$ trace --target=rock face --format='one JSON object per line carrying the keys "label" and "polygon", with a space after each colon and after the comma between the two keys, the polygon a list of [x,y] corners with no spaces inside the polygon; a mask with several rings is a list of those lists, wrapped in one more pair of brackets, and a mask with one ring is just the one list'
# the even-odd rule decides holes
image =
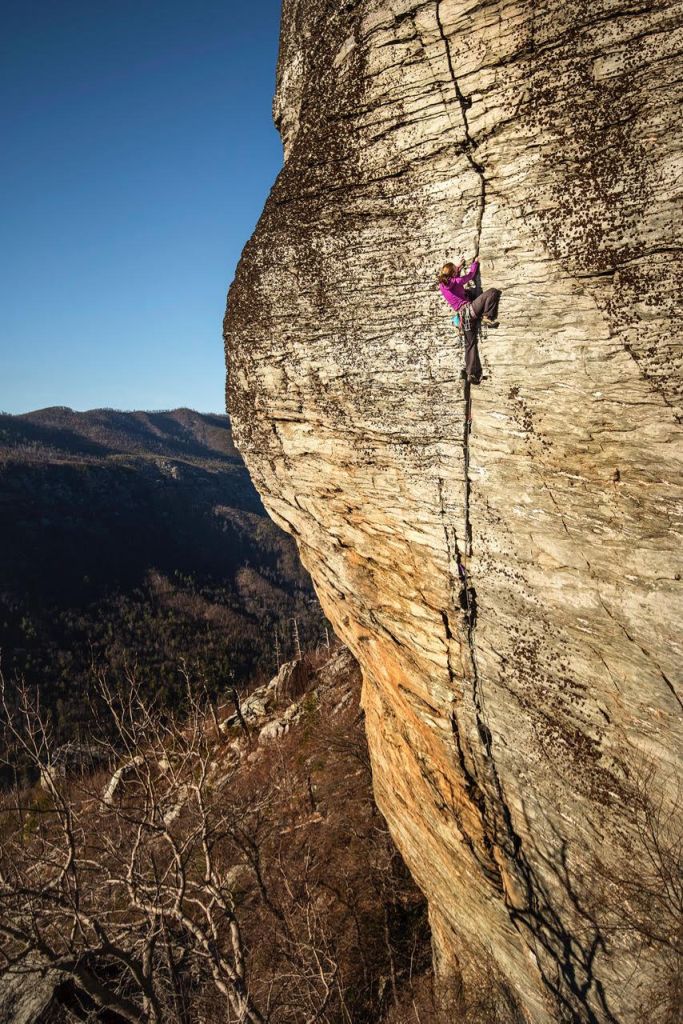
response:
{"label": "rock face", "polygon": [[[226,325],[230,406],[235,438],[271,516],[294,535],[329,619],[360,661],[376,795],[398,845],[429,901],[438,976],[497,991],[497,1021],[625,1021],[670,1019],[675,910],[661,888],[676,838],[676,773],[681,751],[680,427],[681,355],[678,211],[682,165],[678,128],[682,83],[673,59],[681,46],[680,9],[671,3],[635,7],[624,0],[601,0],[589,8],[546,0],[524,3],[284,0],[276,111],[287,158],[231,287]],[[440,263],[480,249],[483,285],[502,288],[501,327],[483,342],[491,377],[466,395],[456,334],[433,280]],[[657,937],[644,938],[645,921],[662,920]]]}

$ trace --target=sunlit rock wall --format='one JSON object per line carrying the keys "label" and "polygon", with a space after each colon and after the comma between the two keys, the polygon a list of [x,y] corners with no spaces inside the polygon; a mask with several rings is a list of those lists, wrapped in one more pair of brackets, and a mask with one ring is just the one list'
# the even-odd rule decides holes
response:
{"label": "sunlit rock wall", "polygon": [[[235,437],[271,516],[294,535],[329,618],[360,661],[377,799],[414,876],[429,898],[438,975],[444,983],[461,974],[470,1001],[488,987],[500,1021],[665,1021],[675,970],[665,908],[659,935],[644,939],[642,925],[652,912],[637,895],[652,872],[651,832],[659,832],[665,857],[676,836],[676,779],[681,750],[681,456],[680,201],[681,7],[600,0],[588,7],[557,2],[325,2],[285,0],[275,110],[287,157],[230,291],[226,330],[230,408]],[[491,376],[472,392],[470,430],[456,334],[433,280],[443,259],[470,255],[479,248],[483,285],[502,288],[501,327],[482,343]]]}

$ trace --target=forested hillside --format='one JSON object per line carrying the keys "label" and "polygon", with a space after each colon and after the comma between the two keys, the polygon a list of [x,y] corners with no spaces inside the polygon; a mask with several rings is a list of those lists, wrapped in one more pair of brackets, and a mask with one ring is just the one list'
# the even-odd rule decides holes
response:
{"label": "forested hillside", "polygon": [[324,637],[324,619],[291,540],[268,519],[232,441],[228,417],[184,410],[155,413],[98,410],[82,413],[58,407],[20,416],[0,416],[0,642],[5,679],[22,675],[57,712],[57,723],[65,739],[88,717],[83,704],[95,671],[105,670],[115,683],[132,669],[145,691],[173,705],[182,691],[182,664],[213,693],[276,670],[276,645],[282,658],[295,652],[295,619],[303,648],[316,646]]}

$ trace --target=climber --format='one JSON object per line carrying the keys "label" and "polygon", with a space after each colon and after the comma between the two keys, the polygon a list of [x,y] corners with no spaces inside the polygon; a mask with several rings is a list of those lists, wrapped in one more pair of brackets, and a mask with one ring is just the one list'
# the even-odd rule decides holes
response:
{"label": "climber", "polygon": [[480,383],[482,371],[477,344],[477,335],[479,324],[494,328],[498,326],[497,309],[501,293],[498,289],[490,288],[475,298],[470,298],[467,294],[467,287],[474,279],[479,268],[479,258],[475,257],[467,273],[460,275],[464,264],[457,265],[449,262],[443,265],[438,277],[441,294],[457,314],[454,320],[463,331],[465,343],[465,369],[466,379],[471,383]]}

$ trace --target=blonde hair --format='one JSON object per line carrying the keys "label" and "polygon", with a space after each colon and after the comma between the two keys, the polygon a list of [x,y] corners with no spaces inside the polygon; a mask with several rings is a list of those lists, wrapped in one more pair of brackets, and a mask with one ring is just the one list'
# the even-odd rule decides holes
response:
{"label": "blonde hair", "polygon": [[458,271],[458,267],[451,262],[450,262],[443,265],[438,275],[438,282],[441,284],[447,284],[449,280],[455,276]]}

